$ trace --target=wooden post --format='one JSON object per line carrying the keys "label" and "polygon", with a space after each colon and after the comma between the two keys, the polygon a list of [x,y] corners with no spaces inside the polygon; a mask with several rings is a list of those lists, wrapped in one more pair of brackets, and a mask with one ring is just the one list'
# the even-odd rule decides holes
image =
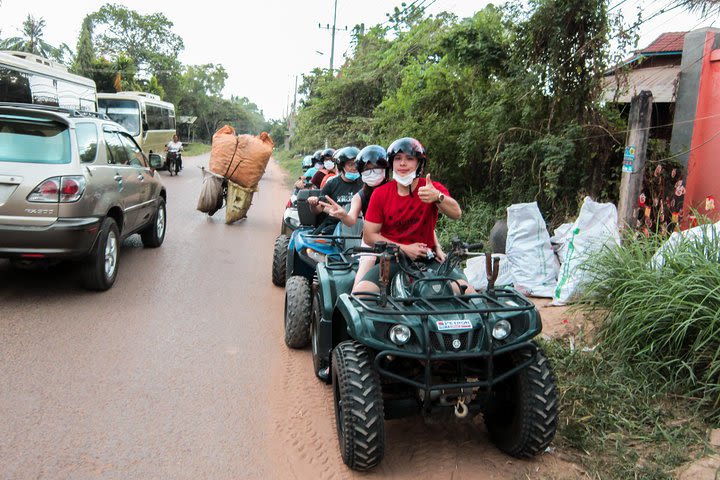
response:
{"label": "wooden post", "polygon": [[644,176],[644,169],[646,157],[652,108],[652,92],[643,90],[639,95],[632,98],[629,119],[629,132],[624,154],[618,210],[618,221],[621,228],[627,227],[634,228],[636,223],[638,198],[641,192]]}

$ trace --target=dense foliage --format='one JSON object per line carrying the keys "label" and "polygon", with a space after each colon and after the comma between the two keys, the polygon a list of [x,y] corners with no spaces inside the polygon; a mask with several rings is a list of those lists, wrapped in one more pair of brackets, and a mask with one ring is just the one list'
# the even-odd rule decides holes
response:
{"label": "dense foliage", "polygon": [[625,129],[619,115],[602,107],[596,100],[603,71],[614,60],[609,53],[610,36],[623,43],[631,38],[617,35],[617,21],[609,17],[606,0],[538,0],[510,4],[500,9],[491,5],[462,21],[447,12],[430,18],[414,6],[395,11],[389,25],[376,26],[364,32],[356,31],[354,55],[333,75],[319,69],[306,76],[301,89],[305,96],[298,117],[293,150],[311,152],[327,140],[332,145],[380,143],[386,145],[399,136],[414,136],[422,141],[430,154],[429,170],[458,196],[476,195],[490,206],[537,200],[552,219],[576,212],[578,201],[587,194],[599,200],[614,199],[620,172],[618,152],[625,137],[607,134]]}

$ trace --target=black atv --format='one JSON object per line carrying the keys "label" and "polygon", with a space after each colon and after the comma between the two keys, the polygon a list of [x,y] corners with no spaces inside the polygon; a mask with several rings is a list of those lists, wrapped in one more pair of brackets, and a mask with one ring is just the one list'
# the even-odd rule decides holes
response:
{"label": "black atv", "polygon": [[[502,451],[521,459],[542,453],[554,438],[557,424],[557,393],[553,371],[545,354],[533,340],[541,331],[540,316],[533,304],[512,288],[493,288],[499,263],[487,264],[489,286],[485,292],[469,294],[450,274],[476,245],[467,245],[455,239],[444,263],[411,262],[395,245],[378,243],[374,248],[350,248],[342,254],[329,255],[325,263],[318,265],[312,305],[311,335],[313,363],[316,376],[333,386],[338,439],[343,460],[353,470],[368,470],[381,462],[385,447],[384,420],[413,415],[447,415],[466,420],[481,412],[492,440]],[[376,255],[380,263],[380,293],[350,293],[357,267],[355,256],[360,253]],[[398,262],[399,272],[390,279],[391,261]]]}

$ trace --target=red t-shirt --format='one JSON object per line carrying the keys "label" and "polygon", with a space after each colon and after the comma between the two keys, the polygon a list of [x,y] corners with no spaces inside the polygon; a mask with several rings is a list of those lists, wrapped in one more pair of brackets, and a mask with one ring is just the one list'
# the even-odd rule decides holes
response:
{"label": "red t-shirt", "polygon": [[[431,249],[435,248],[434,231],[438,217],[438,206],[433,203],[425,203],[421,201],[417,194],[419,188],[426,184],[426,179],[421,177],[412,195],[400,196],[397,191],[397,182],[393,180],[375,189],[371,196],[365,219],[370,222],[382,224],[380,233],[387,239],[401,244],[424,243]],[[449,196],[448,190],[440,182],[432,181],[435,188],[442,193]]]}

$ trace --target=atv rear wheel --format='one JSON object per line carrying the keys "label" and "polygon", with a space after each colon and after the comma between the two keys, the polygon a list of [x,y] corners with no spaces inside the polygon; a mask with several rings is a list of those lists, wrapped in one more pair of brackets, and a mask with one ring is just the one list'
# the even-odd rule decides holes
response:
{"label": "atv rear wheel", "polygon": [[[514,376],[502,382],[495,388],[496,394],[495,407],[492,413],[485,413],[485,422],[492,440],[499,449],[517,458],[529,458],[543,452],[555,436],[557,424],[557,410],[558,398],[554,375],[549,361],[542,350],[538,348],[531,364]],[[525,361],[532,355],[528,350],[511,354],[513,366]]]}
{"label": "atv rear wheel", "polygon": [[313,366],[316,377],[327,384],[331,383],[331,378],[327,370],[328,364],[328,359],[320,355],[319,349],[320,342],[319,333],[322,305],[320,290],[318,289],[313,296],[311,315],[310,330]]}
{"label": "atv rear wheel", "polygon": [[289,236],[282,234],[276,238],[274,246],[272,269],[272,281],[275,286],[285,286],[286,282],[286,266],[287,252],[289,241]]}
{"label": "atv rear wheel", "polygon": [[310,283],[307,278],[300,276],[291,276],[287,281],[286,285],[285,306],[285,342],[288,347],[293,348],[303,348],[309,343],[309,327],[311,315],[311,294]]}
{"label": "atv rear wheel", "polygon": [[368,349],[355,341],[346,341],[337,345],[332,354],[332,375],[337,433],[342,457],[345,464],[353,470],[362,471],[368,470],[379,464],[383,458],[385,445],[384,426],[384,410],[382,393],[379,375],[375,369]]}

